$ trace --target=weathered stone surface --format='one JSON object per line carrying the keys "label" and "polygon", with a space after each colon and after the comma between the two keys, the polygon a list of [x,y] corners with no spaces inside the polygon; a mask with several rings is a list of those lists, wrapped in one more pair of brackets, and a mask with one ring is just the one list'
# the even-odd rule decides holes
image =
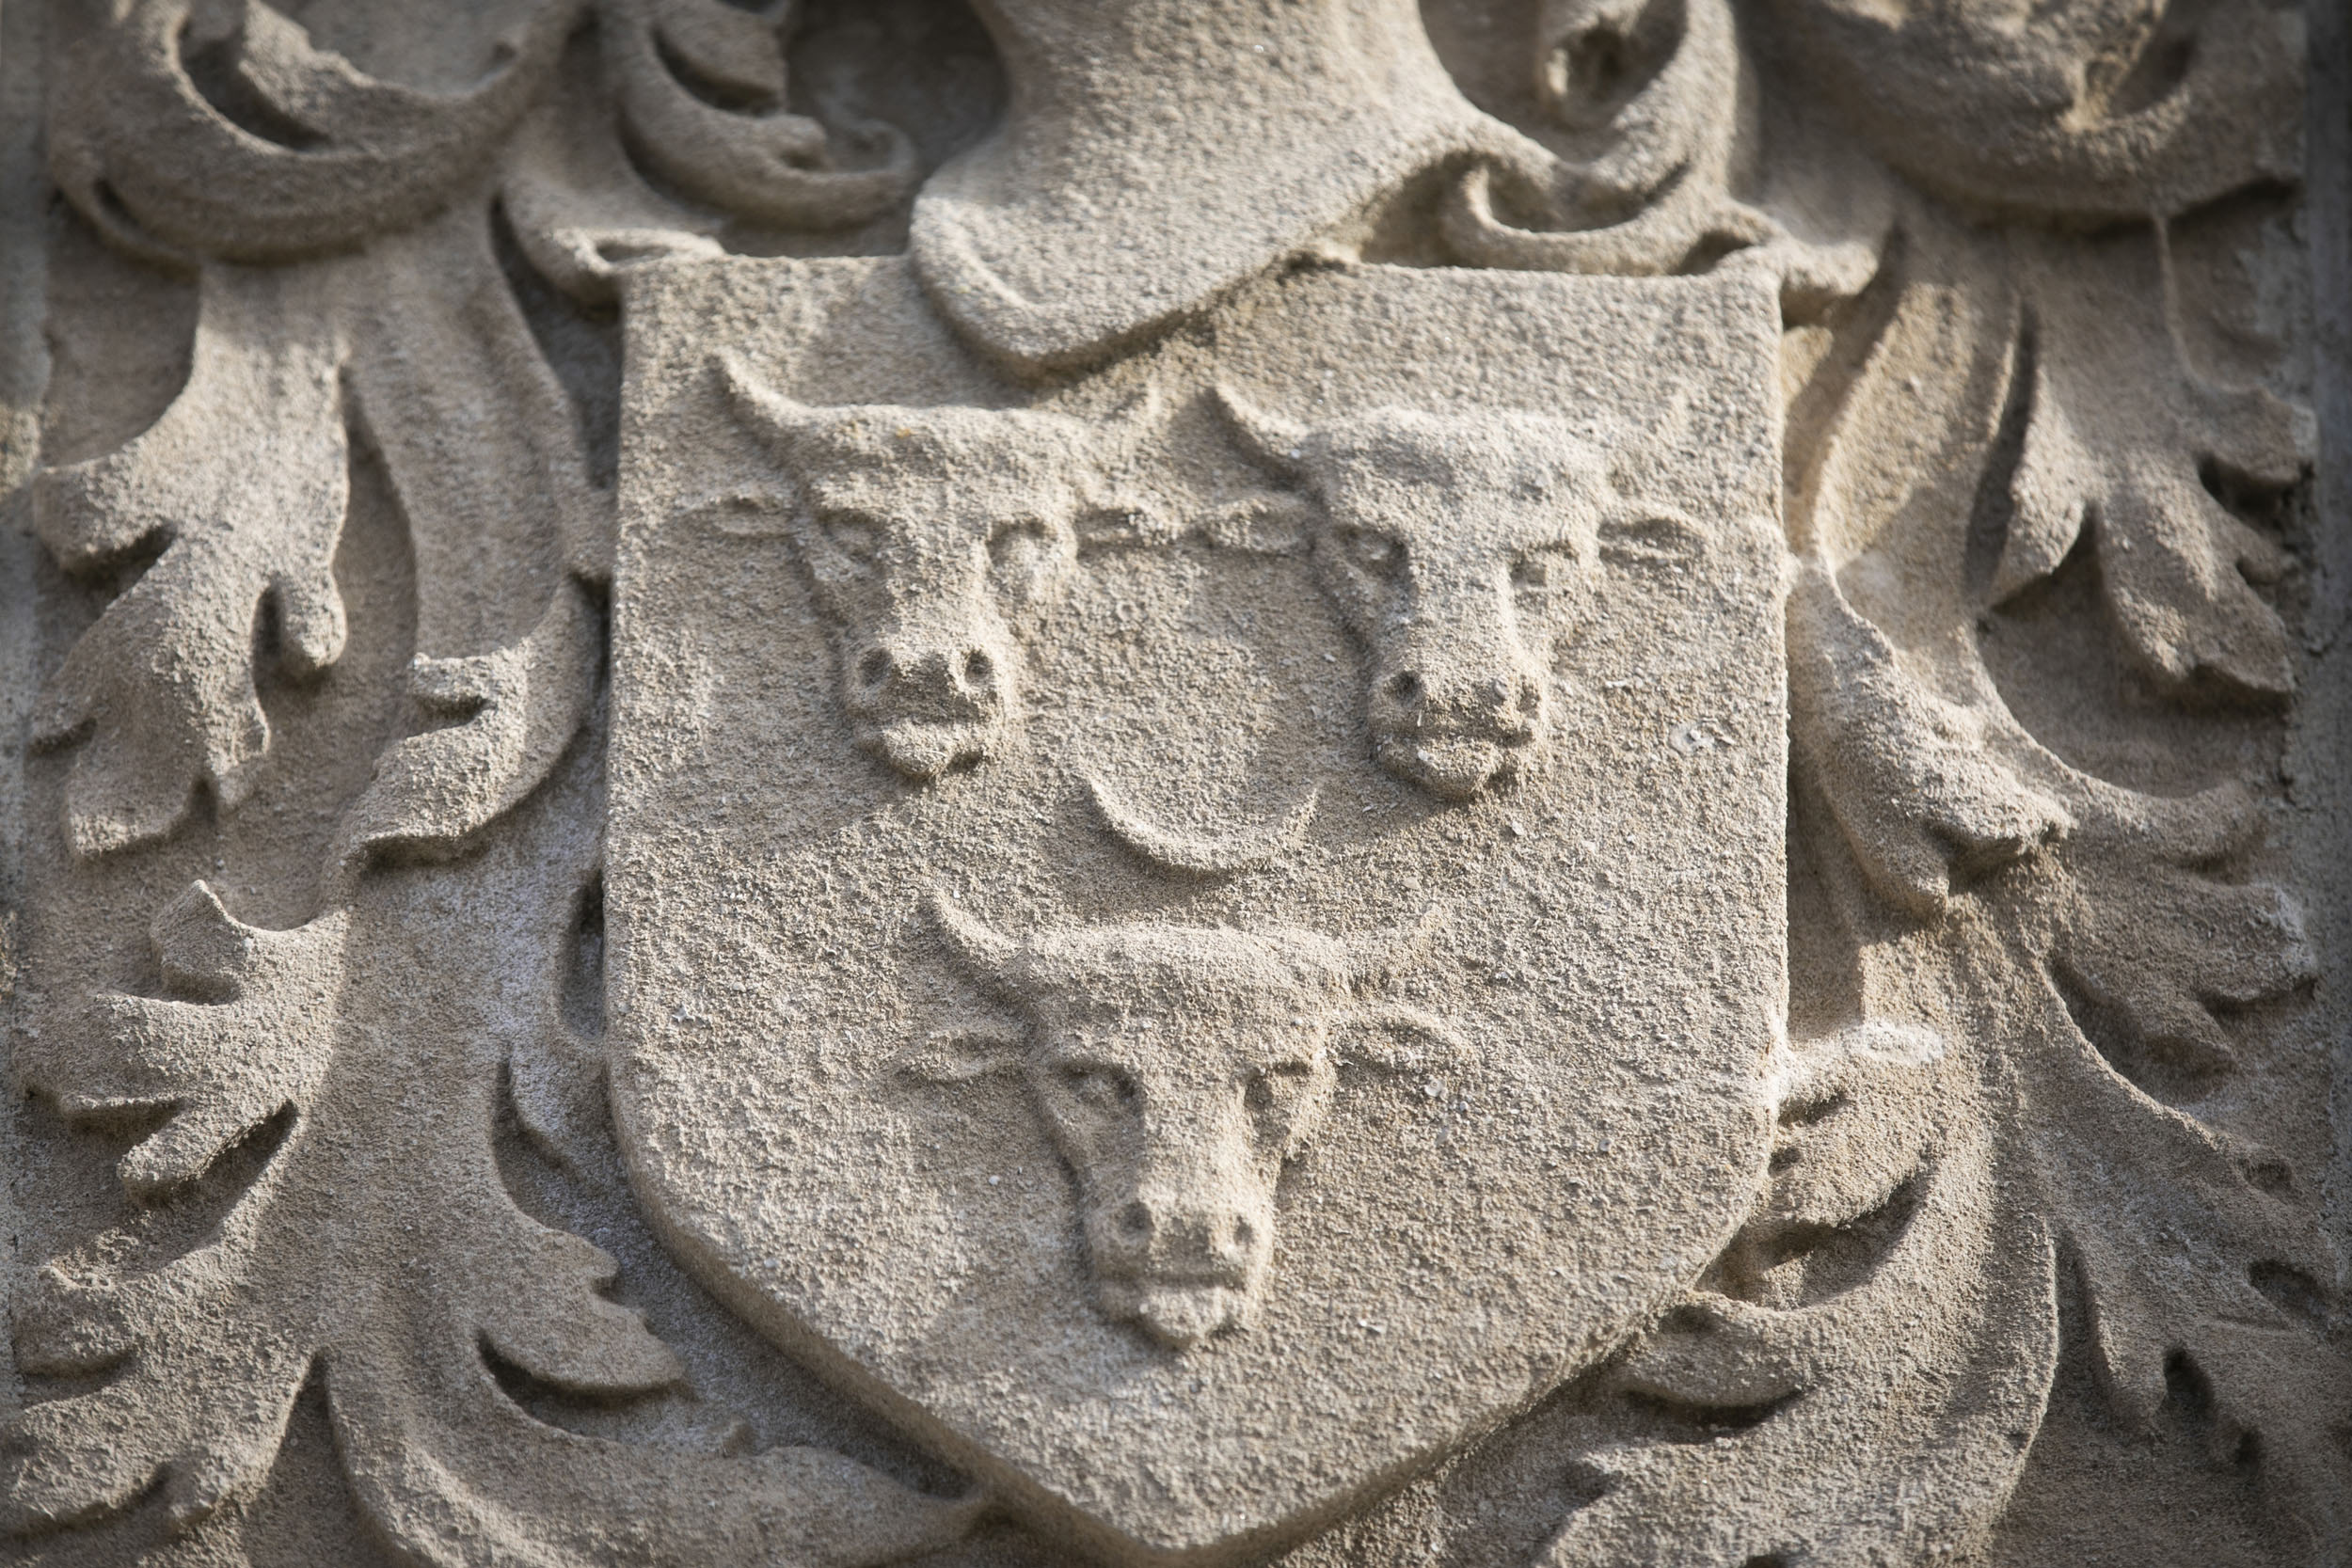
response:
{"label": "weathered stone surface", "polygon": [[[1018,410],[930,317],[903,262],[683,262],[633,281],[606,834],[615,1127],[659,1227],[712,1288],[753,1321],[969,1463],[1045,1525],[1120,1554],[1230,1555],[1295,1536],[1580,1373],[1675,1296],[1738,1227],[1761,1163],[1785,983],[1774,301],[1758,278],[1609,281],[1371,267],[1268,284],[1216,327],[1214,351],[1171,351]],[[1106,828],[1094,791],[1163,835],[1209,845],[1313,802],[1301,841],[1263,863],[1206,877]],[[1218,401],[1296,422],[1300,491],[1263,474]],[[1228,508],[1296,514],[1239,549],[1215,536]],[[883,687],[881,747],[842,724],[845,693]],[[1426,788],[1429,757],[1491,752],[1509,786],[1457,768]],[[986,744],[923,704],[987,704]],[[1367,751],[1365,706],[1406,709]],[[1692,954],[1664,987],[1646,977],[1661,950]]]}
{"label": "weathered stone surface", "polygon": [[2352,1553],[2344,1274],[2352,733],[2342,413],[2352,165],[2343,19],[2271,4],[1862,7],[1838,0],[489,0],[0,1],[0,993],[9,1053],[0,1557],[42,1565],[1156,1564],[2333,1564]]}

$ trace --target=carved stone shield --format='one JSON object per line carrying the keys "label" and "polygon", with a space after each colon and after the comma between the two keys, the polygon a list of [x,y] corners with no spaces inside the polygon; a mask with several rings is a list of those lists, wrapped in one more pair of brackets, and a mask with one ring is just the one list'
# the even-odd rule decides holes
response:
{"label": "carved stone shield", "polygon": [[725,1302],[847,1390],[978,1476],[1039,1528],[1124,1560],[1216,1560],[1301,1536],[1528,1407],[1688,1290],[1748,1212],[1767,1161],[1766,1059],[1785,1011],[1784,691],[1773,289],[1756,277],[1621,279],[1359,266],[1273,278],[1144,354],[1063,382],[1006,381],[943,325],[902,259],[667,263],[632,284],[614,628],[608,895],[612,1106],[639,1189],[669,1243]]}

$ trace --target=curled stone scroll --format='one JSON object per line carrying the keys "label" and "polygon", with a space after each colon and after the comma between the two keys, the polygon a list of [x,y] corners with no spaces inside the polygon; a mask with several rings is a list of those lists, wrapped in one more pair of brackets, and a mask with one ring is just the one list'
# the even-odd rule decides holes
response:
{"label": "curled stone scroll", "polygon": [[2294,4],[1802,0],[8,0],[0,15],[0,1006],[7,1061],[0,1556],[40,1565],[1340,1565],[2334,1564],[2352,1558],[2342,1069],[2352,947],[2352,711],[2333,559],[2345,364],[2313,226],[2344,206],[2340,136],[2304,137],[2308,15]]}

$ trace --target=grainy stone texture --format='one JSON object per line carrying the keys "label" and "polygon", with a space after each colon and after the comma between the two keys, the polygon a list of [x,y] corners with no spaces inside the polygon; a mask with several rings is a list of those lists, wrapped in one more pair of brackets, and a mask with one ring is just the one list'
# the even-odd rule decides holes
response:
{"label": "grainy stone texture", "polygon": [[750,9],[717,0],[0,0],[0,1000],[17,1095],[1,1129],[11,1377],[0,1393],[0,1557],[47,1566],[1408,1563],[1812,1568],[1849,1564],[2333,1564],[2352,1558],[2352,1382],[2343,1303],[2352,1147],[2347,442],[2345,26],[2291,5],[1660,0],[813,0]]}

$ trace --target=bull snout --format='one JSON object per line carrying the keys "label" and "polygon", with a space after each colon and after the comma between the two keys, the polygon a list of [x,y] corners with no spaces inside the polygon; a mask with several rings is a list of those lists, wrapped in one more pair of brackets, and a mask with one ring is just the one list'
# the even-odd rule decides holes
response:
{"label": "bull snout", "polygon": [[1104,1307],[1112,1316],[1133,1321],[1163,1345],[1180,1349],[1196,1344],[1223,1328],[1246,1323],[1270,1254],[1273,1219],[1271,1193],[1236,1192],[1229,1180],[1183,1188],[1153,1182],[1094,1206],[1086,1227]]}
{"label": "bull snout", "polygon": [[1543,732],[1547,717],[1546,685],[1541,673],[1516,638],[1498,632],[1480,640],[1406,634],[1375,664],[1369,719],[1376,759],[1390,773],[1447,799],[1465,800],[1514,770]]}
{"label": "bull snout", "polygon": [[919,781],[935,778],[952,767],[984,760],[1001,736],[1006,714],[1007,657],[999,640],[977,635],[961,637],[883,637],[844,648],[845,705],[855,721],[860,744],[901,774]]}

